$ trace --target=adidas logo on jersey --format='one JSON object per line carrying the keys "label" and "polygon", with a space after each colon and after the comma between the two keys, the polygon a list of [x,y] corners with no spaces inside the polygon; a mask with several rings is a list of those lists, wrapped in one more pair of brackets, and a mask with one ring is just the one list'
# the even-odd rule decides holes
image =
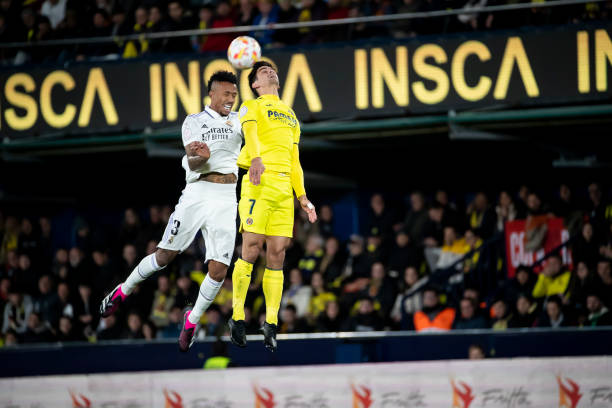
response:
{"label": "adidas logo on jersey", "polygon": [[205,123],[204,125],[203,123],[202,128],[208,128],[208,127]]}

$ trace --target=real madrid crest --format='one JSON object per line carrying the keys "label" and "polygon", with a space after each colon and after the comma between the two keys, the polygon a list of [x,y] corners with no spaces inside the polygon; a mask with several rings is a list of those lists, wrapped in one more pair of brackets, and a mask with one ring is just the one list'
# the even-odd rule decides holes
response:
{"label": "real madrid crest", "polygon": [[230,127],[234,126],[233,125],[231,121],[232,120],[228,120],[224,123]]}

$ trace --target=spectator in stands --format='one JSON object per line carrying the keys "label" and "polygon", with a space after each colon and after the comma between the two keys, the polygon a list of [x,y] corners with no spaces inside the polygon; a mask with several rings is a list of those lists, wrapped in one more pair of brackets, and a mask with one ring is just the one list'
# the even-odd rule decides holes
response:
{"label": "spectator in stands", "polygon": [[507,280],[501,287],[500,291],[503,298],[510,304],[514,304],[521,294],[525,294],[531,296],[535,283],[536,279],[531,268],[521,264],[516,270],[515,277]]}
{"label": "spectator in stands", "polygon": [[93,251],[92,256],[93,263],[92,268],[93,282],[92,280],[94,294],[100,294],[107,293],[116,283],[117,278],[113,269],[110,263],[108,252],[98,249]]}
{"label": "spectator in stands", "polygon": [[[327,19],[327,11],[325,3],[321,0],[301,0],[299,10],[297,21],[300,22],[306,22]],[[308,28],[306,27],[298,29],[300,36],[300,41],[303,43],[314,43],[318,41],[319,37],[320,29]]]}
{"label": "spectator in stands", "polygon": [[157,336],[157,330],[156,326],[150,321],[148,320],[143,323],[142,330],[143,335],[144,339],[148,340],[152,340],[156,338]]}
{"label": "spectator in stands", "polygon": [[351,235],[348,246],[349,250],[349,255],[343,273],[344,278],[348,281],[352,281],[361,278],[368,278],[370,273],[371,261],[369,257],[364,252],[364,245],[363,238],[358,235]]}
{"label": "spectator in stands", "polygon": [[[216,10],[216,14],[212,23],[211,28],[215,28],[234,27],[234,21],[231,14],[231,8],[230,3],[226,0],[221,0],[217,3]],[[209,35],[201,50],[203,51],[226,51],[235,35],[231,33],[226,34],[217,34]]]}
{"label": "spectator in stands", "polygon": [[538,305],[533,303],[528,295],[522,294],[516,299],[515,309],[508,323],[508,328],[524,328],[533,327],[535,320],[535,311]]}
{"label": "spectator in stands", "polygon": [[[173,305],[168,314],[168,324],[163,327],[156,326],[159,330],[157,334],[157,338],[173,339],[178,338],[179,334],[180,334],[183,316],[182,309],[176,305]],[[208,334],[209,336],[208,327],[204,326],[204,330],[207,336]],[[218,306],[214,304],[214,309],[215,307],[218,313]]]}
{"label": "spectator in stands", "polygon": [[572,198],[571,191],[567,184],[561,184],[559,190],[559,195],[553,204],[552,209],[555,215],[564,219],[564,225],[568,228],[570,235],[574,235],[579,227],[582,216],[582,214],[578,207]]}
{"label": "spectator in stands", "polygon": [[35,264],[40,255],[39,240],[38,234],[34,231],[32,223],[29,218],[24,218],[21,223],[20,233],[18,237],[18,243],[17,252],[21,255],[27,255]]}
{"label": "spectator in stands", "polygon": [[337,332],[341,330],[342,326],[342,319],[340,315],[340,308],[338,302],[335,300],[331,300],[326,303],[325,307],[325,311],[317,318],[315,332]]}
{"label": "spectator in stands", "polygon": [[[186,15],[181,2],[177,0],[169,1],[167,6],[168,18],[162,29],[164,31],[180,31],[194,28],[188,17]],[[192,50],[190,41],[188,37],[174,37],[165,39],[163,51],[167,53],[186,53]]]}
{"label": "spectator in stands", "polygon": [[468,359],[473,360],[478,360],[483,359],[485,358],[485,354],[484,350],[482,346],[477,344],[473,344],[469,346],[468,353]]}
{"label": "spectator in stands", "polygon": [[137,312],[133,311],[128,314],[127,319],[127,326],[120,338],[127,339],[140,339],[144,338],[142,331],[142,321],[140,316]]}
{"label": "spectator in stands", "polygon": [[40,316],[36,313],[31,313],[28,319],[27,326],[26,330],[21,337],[22,343],[34,343],[49,342],[53,341],[53,335],[50,330],[46,322],[40,320]]}
{"label": "spectator in stands", "polygon": [[510,310],[506,301],[502,299],[497,299],[491,307],[491,328],[495,330],[506,330],[509,326],[509,321],[512,319],[513,315]]}
{"label": "spectator in stands", "polygon": [[389,240],[393,235],[393,226],[395,221],[395,217],[392,210],[387,206],[383,197],[381,194],[375,194],[371,197],[370,206],[371,210],[369,226],[368,227],[368,234],[371,236],[380,236],[382,239],[382,244],[386,246],[390,244]]}
{"label": "spectator in stands", "polygon": [[[279,0],[278,19],[277,23],[285,23],[296,22],[299,15],[299,11],[293,4],[292,0]],[[273,39],[275,46],[289,45],[296,44],[299,40],[300,37],[297,29],[290,29],[286,30],[277,30],[274,32]]]}
{"label": "spectator in stands", "polygon": [[419,279],[417,268],[413,266],[409,266],[404,269],[403,279],[400,284],[400,292],[396,297],[394,305],[391,311],[391,319],[403,329],[407,329],[410,325],[409,320],[415,312],[422,309],[423,303],[423,296],[422,292],[418,290],[427,281],[426,277]]}
{"label": "spectator in stands", "polygon": [[122,276],[126,276],[136,267],[138,258],[138,254],[135,245],[131,244],[126,244],[123,248],[123,271]]}
{"label": "spectator in stands", "polygon": [[4,228],[0,250],[0,261],[7,261],[7,256],[10,251],[16,251],[18,246],[19,226],[18,220],[12,216],[7,216],[4,223]]}
{"label": "spectator in stands", "polygon": [[72,289],[76,289],[77,285],[81,282],[89,283],[94,279],[91,275],[91,269],[84,255],[82,250],[76,247],[72,247],[69,252],[69,280],[68,282],[71,288]]}
{"label": "spectator in stands", "polygon": [[18,280],[19,264],[19,258],[16,250],[9,250],[6,255],[5,270],[1,272],[3,276],[11,280],[13,284],[17,278]]}
{"label": "spectator in stands", "polygon": [[57,290],[56,295],[52,302],[50,310],[50,318],[49,322],[54,326],[57,326],[60,318],[63,316],[68,316],[71,320],[75,315],[75,309],[72,303],[70,296],[70,290],[69,285],[65,282],[60,282],[57,286]]}
{"label": "spectator in stands", "polygon": [[533,290],[532,295],[535,299],[540,299],[556,295],[562,295],[566,294],[569,284],[571,276],[571,272],[563,267],[562,258],[557,252],[549,257],[543,270],[539,275]]}
{"label": "spectator in stands", "polygon": [[297,317],[295,305],[290,304],[281,311],[281,322],[279,330],[279,333],[302,333],[310,331],[303,319]]}
{"label": "spectator in stands", "polygon": [[432,288],[426,288],[423,293],[423,306],[422,310],[418,311],[414,314],[413,321],[414,327],[417,332],[440,331],[447,331],[451,329],[455,318],[455,310],[449,307],[445,307],[440,304],[437,291]]}
{"label": "spectator in stands", "polygon": [[395,240],[395,245],[391,251],[388,262],[388,266],[391,276],[394,274],[398,274],[405,270],[410,265],[417,265],[421,261],[419,252],[416,246],[412,243],[408,234],[404,230],[397,233]]}
{"label": "spectator in stands", "polygon": [[85,339],[74,327],[72,319],[68,316],[61,316],[59,320],[58,328],[56,336],[56,340],[60,342],[65,342],[84,341]]}
{"label": "spectator in stands", "polygon": [[467,209],[468,225],[474,232],[478,236],[486,240],[492,236],[495,230],[496,223],[494,214],[489,207],[488,199],[485,193],[479,191],[476,195],[473,201],[468,205]]}
{"label": "spectator in stands", "polygon": [[505,223],[511,221],[515,220],[517,217],[517,211],[510,195],[507,191],[502,191],[499,196],[498,204],[495,209],[497,217],[496,232],[503,233],[505,229]]}
{"label": "spectator in stands", "polygon": [[548,298],[545,307],[545,311],[544,315],[539,318],[537,324],[538,327],[546,327],[557,328],[562,327],[571,326],[571,322],[568,319],[563,312],[562,305],[562,301],[560,297],[556,296],[552,296]]}
{"label": "spectator in stands", "polygon": [[313,323],[317,318],[325,309],[325,305],[330,301],[336,300],[336,295],[326,290],[324,286],[324,281],[321,272],[315,272],[312,276],[311,282],[312,292],[310,299],[308,310],[308,319]]}
{"label": "spectator in stands", "polygon": [[[412,20],[399,20],[393,24],[393,36],[396,38],[401,38],[414,37],[416,34],[415,30],[416,26],[415,21],[411,19]],[[419,9],[421,0],[402,0],[398,8],[397,13],[411,13],[415,12]]]}
{"label": "spectator in stands", "polygon": [[428,211],[428,219],[423,229],[422,240],[419,244],[424,246],[427,248],[436,248],[442,245],[443,241],[443,232],[444,226],[442,222],[444,214],[443,207],[437,203],[431,205]]}
{"label": "spectator in stands", "polygon": [[334,285],[336,279],[340,278],[342,274],[342,270],[346,260],[344,252],[340,250],[340,245],[338,239],[332,236],[326,239],[325,244],[325,252],[319,266],[319,270],[323,276],[327,287],[336,287],[340,285]]}
{"label": "spectator in stands", "polygon": [[[149,8],[147,25],[151,33],[160,32],[164,30],[163,21],[163,15],[161,9],[159,5],[154,4]],[[161,51],[164,44],[164,40],[159,39],[149,40],[149,49],[152,53]],[[161,219],[165,226],[167,220]]]}
{"label": "spectator in stands", "polygon": [[175,303],[179,308],[183,309],[193,301],[193,299],[197,299],[199,287],[186,273],[182,273],[178,278],[176,282],[177,292],[175,298]]}
{"label": "spectator in stands", "polygon": [[587,296],[587,309],[589,313],[588,318],[588,326],[608,326],[612,325],[612,314],[606,306],[602,302],[599,296],[595,291]]}
{"label": "spectator in stands", "polygon": [[[449,267],[461,259],[464,255],[468,253],[470,249],[463,238],[458,238],[455,228],[452,226],[446,226],[444,229],[444,233],[443,244],[441,248],[440,255],[437,261],[436,269],[444,269]],[[457,265],[457,269],[461,269],[461,265]]]}
{"label": "spectator in stands", "polygon": [[425,207],[425,200],[423,194],[420,192],[413,192],[410,196],[411,209],[407,214],[403,224],[403,228],[407,233],[413,243],[420,246],[424,237],[424,232],[429,219],[428,211]]}
{"label": "spectator in stands", "polygon": [[[259,12],[255,17],[253,21],[253,25],[258,26],[266,26],[274,24],[278,21],[278,6],[276,5],[274,0],[258,0],[258,8]],[[273,40],[274,30],[261,30],[252,32],[251,35],[259,42],[261,46],[265,47],[272,43]]]}
{"label": "spectator in stands", "polygon": [[247,26],[252,25],[254,19],[256,15],[257,11],[256,7],[254,5],[252,0],[239,0],[239,8],[235,24],[238,26]]}
{"label": "spectator in stands", "polygon": [[322,237],[319,235],[310,235],[307,240],[305,246],[305,252],[303,256],[299,261],[298,266],[305,282],[309,282],[313,272],[319,269],[320,264],[324,254],[323,246],[324,242]]}
{"label": "spectator in stands", "polygon": [[586,307],[586,299],[588,294],[595,290],[595,281],[594,277],[586,263],[581,261],[577,263],[570,282],[568,291],[570,295],[570,304],[574,306],[576,309],[581,310]]}
{"label": "spectator in stands", "polygon": [[[128,244],[134,244],[136,243],[141,232],[141,226],[139,218],[136,212],[133,208],[127,208],[124,213],[124,219],[119,233],[118,242],[120,248],[124,248]],[[176,2],[172,2],[171,4],[178,3]]]}
{"label": "spectator in stands", "polygon": [[[142,34],[150,32],[153,24],[148,19],[148,12],[145,7],[139,6],[134,12],[134,23],[129,33],[132,34]],[[149,51],[149,40],[142,38],[141,39],[128,41],[125,45],[122,54],[122,58],[132,58],[143,55]],[[157,222],[161,222],[159,215],[159,209],[157,206]],[[152,217],[149,231],[153,230],[153,218]],[[151,213],[153,210],[154,206],[151,207]],[[144,237],[147,241],[148,236]]]}
{"label": "spectator in stands", "polygon": [[572,246],[572,254],[575,262],[584,262],[593,267],[596,261],[599,257],[599,245],[594,234],[594,230],[592,224],[587,222],[582,227],[581,234],[577,237]]}
{"label": "spectator in stands", "polygon": [[[2,277],[1,279],[0,277],[0,311],[4,312],[4,308],[8,302],[9,298],[10,289],[11,285],[11,281],[7,278],[6,277]],[[0,325],[2,324],[2,320],[0,318]]]}
{"label": "spectator in stands", "polygon": [[289,288],[284,290],[281,302],[281,310],[290,304],[294,306],[296,310],[296,314],[298,318],[305,317],[308,311],[312,294],[312,289],[309,285],[304,285],[301,271],[297,268],[292,268],[289,274]]}
{"label": "spectator in stands", "polygon": [[29,256],[25,254],[21,254],[18,258],[18,268],[14,276],[13,281],[15,285],[20,288],[24,292],[28,294],[32,295],[36,293],[37,283],[37,275],[36,271],[32,268],[31,261]]}
{"label": "spectator in stands", "polygon": [[121,337],[122,331],[121,327],[117,323],[117,318],[114,314],[100,320],[97,330],[97,340],[109,340],[118,339]]}
{"label": "spectator in stands", "polygon": [[487,323],[484,317],[476,314],[476,306],[472,299],[465,298],[460,301],[459,316],[455,320],[453,324],[453,329],[461,330],[470,329],[482,329],[487,328]]}
{"label": "spectator in stands", "polygon": [[[212,336],[219,337],[223,335],[225,330],[225,323],[221,316],[220,309],[217,304],[213,304],[205,311],[206,321],[205,332],[207,336]],[[180,330],[179,326],[179,332],[177,332],[175,338],[179,336]]]}
{"label": "spectator in stands", "polygon": [[383,326],[380,316],[374,309],[374,304],[371,298],[365,297],[358,301],[357,313],[346,321],[344,325],[344,330],[349,331],[356,331],[360,332],[367,331],[373,331],[382,330]]}
{"label": "spectator in stands", "polygon": [[598,289],[600,294],[600,298],[607,307],[612,308],[612,288],[611,259],[600,259],[597,265],[597,276],[596,285]]}
{"label": "spectator in stands", "polygon": [[[104,9],[97,9],[94,13],[91,27],[88,34],[89,37],[107,37],[111,36],[112,30],[111,19],[109,13]],[[90,44],[84,48],[84,53],[88,56],[103,57],[112,54],[118,53],[118,49],[115,43],[100,43],[96,44]],[[85,58],[82,56],[76,59],[81,60]]]}
{"label": "spectator in stands", "polygon": [[78,287],[78,295],[75,300],[75,307],[76,327],[80,332],[85,334],[88,337],[93,334],[93,330],[97,325],[99,317],[96,299],[92,298],[92,291],[90,286],[86,283],[80,283]]}
{"label": "spectator in stands", "polygon": [[380,311],[383,316],[387,316],[393,305],[395,297],[395,290],[387,276],[384,266],[381,262],[377,262],[372,265],[371,272],[371,276],[368,284],[360,293],[362,297],[369,297],[380,305]]}
{"label": "spectator in stands", "polygon": [[151,312],[149,319],[159,328],[163,328],[169,324],[169,313],[175,303],[175,291],[171,288],[169,278],[163,274],[158,277],[158,287],[155,293]]}
{"label": "spectator in stands", "polygon": [[320,213],[317,224],[319,231],[320,235],[325,239],[327,239],[334,236],[333,217],[334,216],[332,208],[330,205],[324,205],[320,207],[319,213]]}

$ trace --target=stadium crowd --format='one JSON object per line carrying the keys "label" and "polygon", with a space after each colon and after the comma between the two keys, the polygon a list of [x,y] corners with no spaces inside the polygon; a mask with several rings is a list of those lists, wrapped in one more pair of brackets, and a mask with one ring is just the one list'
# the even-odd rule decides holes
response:
{"label": "stadium crowd", "polygon": [[[405,209],[387,205],[381,193],[371,196],[368,222],[360,235],[351,235],[347,243],[339,241],[331,205],[320,206],[318,224],[307,224],[303,212],[296,212],[295,237],[285,259],[285,288],[280,315],[280,333],[343,331],[406,330],[426,331],[491,328],[499,330],[536,327],[595,326],[612,325],[612,207],[598,183],[573,191],[565,184],[548,199],[524,186],[518,192],[500,191],[493,202],[482,192],[451,200],[443,189],[427,196],[417,191],[408,194]],[[172,211],[170,206],[152,206],[147,210],[126,209],[120,226],[92,217],[76,216],[70,226],[62,218],[17,216],[0,213],[0,341],[5,346],[45,342],[91,341],[117,339],[177,338],[185,306],[194,301],[207,269],[202,260],[205,249],[201,236],[168,267],[141,284],[117,314],[101,320],[98,309],[101,298],[131,272],[142,255],[153,253]],[[571,262],[565,265],[559,252],[552,251],[539,269],[520,265],[512,279],[507,277],[503,234],[506,222],[526,218],[527,224],[554,217],[563,219],[570,236]],[[232,305],[232,281],[227,278],[214,303],[203,316],[201,336],[225,335]],[[265,315],[262,287],[265,254],[255,266],[246,306],[247,333],[256,333]],[[62,247],[56,238],[58,228],[71,231],[71,247]],[[532,245],[543,230],[536,228],[527,237]],[[432,279],[450,269],[450,279]],[[235,256],[241,251],[238,241]]]}
{"label": "stadium crowd", "polygon": [[[390,36],[401,38],[424,34],[510,28],[527,25],[564,24],[609,18],[612,1],[551,8],[537,8],[495,13],[469,13],[470,9],[479,6],[523,3],[516,0],[277,0],[227,0],[0,0],[0,43],[19,42],[35,43],[48,40],[87,37],[104,37],[185,30],[253,25],[267,26],[274,23],[297,22],[364,16],[376,16],[397,13],[460,9],[465,9],[467,13],[445,18],[397,21],[392,23],[360,24],[327,28],[302,28],[294,30],[267,30],[250,33],[265,47],[340,41]],[[0,48],[0,65],[47,62],[52,63],[63,63],[74,60],[131,58],[154,53],[201,53],[225,51],[235,35],[230,33],[204,36],[180,37],[150,40],[145,39],[65,46],[51,46],[28,48]]]}

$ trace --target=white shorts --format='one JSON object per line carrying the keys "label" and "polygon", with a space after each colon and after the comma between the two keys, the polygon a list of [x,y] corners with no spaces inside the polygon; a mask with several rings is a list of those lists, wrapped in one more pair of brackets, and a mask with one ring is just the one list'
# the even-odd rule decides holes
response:
{"label": "white shorts", "polygon": [[181,252],[185,250],[193,241],[199,228],[202,232],[206,248],[206,263],[211,259],[229,266],[235,246],[237,206],[236,197],[236,184],[223,184],[198,181],[187,184],[174,211],[170,217],[162,239],[158,245],[158,248]]}

